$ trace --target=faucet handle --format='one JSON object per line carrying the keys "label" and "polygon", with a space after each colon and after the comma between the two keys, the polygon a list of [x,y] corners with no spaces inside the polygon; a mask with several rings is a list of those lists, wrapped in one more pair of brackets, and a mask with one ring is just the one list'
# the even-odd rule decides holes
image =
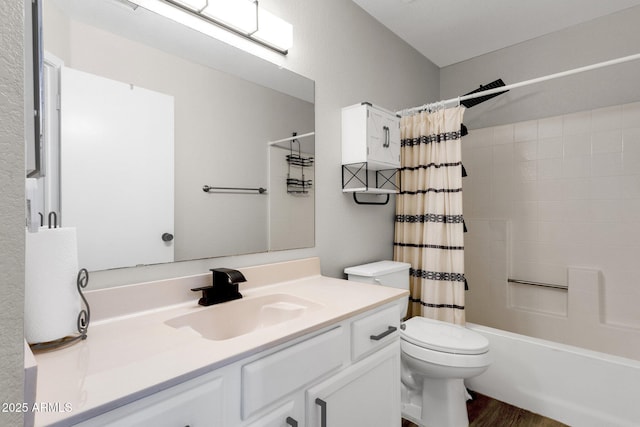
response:
{"label": "faucet handle", "polygon": [[235,284],[242,282],[246,282],[246,278],[244,276],[240,271],[232,269],[226,268],[218,268],[209,270],[213,273],[212,282],[213,287],[217,284],[226,284],[230,285]]}

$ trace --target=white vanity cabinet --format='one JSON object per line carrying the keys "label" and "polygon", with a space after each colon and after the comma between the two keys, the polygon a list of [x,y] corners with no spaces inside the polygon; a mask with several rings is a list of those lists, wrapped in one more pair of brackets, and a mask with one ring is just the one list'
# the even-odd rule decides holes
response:
{"label": "white vanity cabinet", "polygon": [[85,427],[111,426],[116,427],[138,427],[143,426],[166,427],[226,427],[225,414],[224,376],[222,372],[215,371],[156,393],[75,425]]}
{"label": "white vanity cabinet", "polygon": [[368,170],[396,169],[400,167],[400,118],[393,113],[368,103],[363,103],[342,108],[342,164],[367,163]]}
{"label": "white vanity cabinet", "polygon": [[307,391],[306,405],[307,411],[307,427],[351,427],[355,426],[382,427],[400,426],[401,422],[400,403],[400,356],[396,341],[344,370]]}
{"label": "white vanity cabinet", "polygon": [[[398,331],[400,315],[400,303],[394,302],[341,321],[268,350],[241,359],[201,376],[140,399],[79,424],[84,427],[107,426],[273,427],[352,427],[357,426],[378,427],[400,426],[400,348]],[[326,403],[326,417],[322,418],[318,400]]]}

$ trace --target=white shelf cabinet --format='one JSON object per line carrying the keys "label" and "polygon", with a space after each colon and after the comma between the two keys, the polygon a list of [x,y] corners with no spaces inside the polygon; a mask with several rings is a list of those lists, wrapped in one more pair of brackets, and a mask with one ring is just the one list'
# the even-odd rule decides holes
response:
{"label": "white shelf cabinet", "polygon": [[369,170],[395,169],[400,167],[400,118],[391,112],[368,103],[363,103],[342,108],[342,164],[367,163]]}

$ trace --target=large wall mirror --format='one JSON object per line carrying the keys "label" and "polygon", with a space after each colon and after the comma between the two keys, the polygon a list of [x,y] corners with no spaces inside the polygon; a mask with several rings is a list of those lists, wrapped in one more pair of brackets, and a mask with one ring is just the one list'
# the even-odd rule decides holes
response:
{"label": "large wall mirror", "polygon": [[[38,180],[41,210],[46,218],[49,211],[57,212],[62,226],[77,227],[79,264],[92,271],[140,265],[308,247],[314,246],[314,82],[135,5],[117,0],[47,0],[42,2],[44,107],[44,172]],[[204,192],[203,186],[222,188]]]}

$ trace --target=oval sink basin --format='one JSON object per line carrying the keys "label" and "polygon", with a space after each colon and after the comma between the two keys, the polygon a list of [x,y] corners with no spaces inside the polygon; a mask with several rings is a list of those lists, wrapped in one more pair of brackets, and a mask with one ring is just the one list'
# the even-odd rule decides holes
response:
{"label": "oval sink basin", "polygon": [[314,311],[322,307],[320,304],[288,294],[273,294],[252,298],[245,298],[215,305],[171,319],[164,323],[175,328],[187,328],[196,332],[206,339],[219,341],[234,338],[251,332],[295,319],[310,311]]}

